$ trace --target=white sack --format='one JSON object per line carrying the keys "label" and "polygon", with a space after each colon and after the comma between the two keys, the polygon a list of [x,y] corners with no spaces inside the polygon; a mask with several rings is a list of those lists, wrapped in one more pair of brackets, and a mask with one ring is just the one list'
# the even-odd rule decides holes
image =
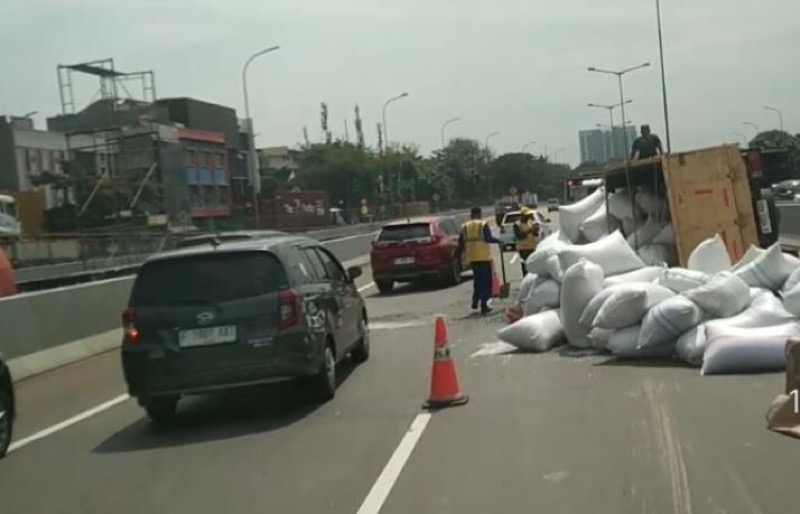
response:
{"label": "white sack", "polygon": [[767,289],[761,288],[755,288],[751,287],[750,290],[750,295],[751,303],[762,295],[762,294],[767,293],[774,296],[772,292]]}
{"label": "white sack", "polygon": [[609,226],[609,218],[607,214],[605,202],[597,208],[597,210],[582,222],[580,226],[580,230],[586,240],[590,242],[594,242],[607,235]]}
{"label": "white sack", "polygon": [[529,316],[537,313],[546,308],[558,307],[560,299],[560,292],[561,286],[557,281],[548,278],[543,280],[534,287],[530,292],[527,299],[522,305],[524,316]]}
{"label": "white sack", "polygon": [[796,318],[784,308],[780,299],[776,298],[771,292],[767,291],[757,297],[747,309],[735,316],[710,321],[705,325],[716,329],[721,327],[736,328],[753,328],[766,327],[784,324],[792,321]]}
{"label": "white sack", "polygon": [[581,235],[580,230],[580,226],[582,222],[596,211],[605,202],[605,188],[601,186],[591,194],[577,202],[569,205],[563,205],[559,207],[559,222],[561,232],[573,243],[578,241]]}
{"label": "white sack", "polygon": [[608,213],[620,220],[631,220],[643,218],[643,214],[640,208],[635,204],[627,193],[623,191],[613,193],[608,196]]}
{"label": "white sack", "polygon": [[652,241],[651,244],[661,244],[670,246],[674,246],[676,242],[675,239],[673,229],[671,223],[665,224],[660,231]]}
{"label": "white sack", "polygon": [[788,292],[795,288],[796,286],[800,284],[800,268],[793,271],[787,278],[784,283],[781,289],[784,292]]}
{"label": "white sack", "polygon": [[645,358],[660,358],[672,356],[673,351],[673,347],[669,345],[664,345],[653,348],[638,348],[638,342],[641,329],[641,325],[635,325],[617,331],[613,333],[607,343],[607,347],[613,354],[619,358],[628,358],[632,359]]}
{"label": "white sack", "polygon": [[592,327],[612,329],[620,329],[640,323],[649,309],[663,301],[674,296],[674,292],[666,288],[650,283],[627,283],[615,287],[615,291],[610,295],[602,305],[593,322]]}
{"label": "white sack", "polygon": [[734,272],[738,276],[747,283],[750,287],[761,287],[775,291],[779,290],[787,279],[797,267],[793,260],[786,258],[781,250],[780,245],[776,243],[752,261]]}
{"label": "white sack", "polygon": [[712,274],[724,271],[728,271],[733,267],[722,237],[718,234],[713,237],[702,242],[694,249],[690,255],[687,266],[690,270],[701,271],[708,274]]}
{"label": "white sack", "polygon": [[781,292],[782,299],[784,308],[795,317],[800,317],[800,284],[787,292]]}
{"label": "white sack", "polygon": [[520,287],[517,298],[518,304],[522,305],[527,300],[530,293],[533,289],[540,281],[537,274],[531,273],[527,273],[520,283]]}
{"label": "white sack", "polygon": [[640,246],[636,253],[647,266],[662,266],[671,267],[677,265],[677,253],[675,247],[661,244],[649,244],[642,246]]}
{"label": "white sack", "polygon": [[666,199],[657,197],[650,189],[640,189],[634,196],[636,205],[642,210],[645,215],[653,217],[663,221],[667,216],[668,211]]}
{"label": "white sack", "polygon": [[563,272],[560,261],[559,254],[552,254],[547,260],[545,267],[546,271],[546,275],[559,282],[561,282],[563,276]]}
{"label": "white sack", "polygon": [[611,329],[594,328],[589,332],[588,336],[592,343],[594,348],[599,350],[603,350],[607,349],[609,341],[611,337],[616,331]]}
{"label": "white sack", "polygon": [[570,345],[580,348],[591,348],[592,344],[588,337],[588,330],[580,325],[579,320],[582,313],[589,301],[602,289],[603,273],[602,268],[588,261],[582,260],[567,269],[564,274],[561,291],[560,313],[566,336]]}
{"label": "white sack", "polygon": [[595,242],[584,245],[572,245],[560,250],[559,255],[561,269],[566,270],[583,258],[600,266],[606,275],[615,275],[632,271],[643,268],[644,264],[627,243],[620,232],[618,231]]}
{"label": "white sack", "polygon": [[732,271],[736,271],[742,267],[748,264],[767,251],[762,248],[758,247],[754,245],[750,245],[750,246],[743,256],[733,267]]}
{"label": "white sack", "polygon": [[667,271],[666,268],[659,266],[649,266],[637,270],[608,277],[604,281],[604,287],[609,287],[617,284],[633,282],[653,282],[662,278]]}
{"label": "white sack", "polygon": [[627,241],[631,246],[640,247],[650,244],[657,235],[661,232],[662,228],[658,221],[653,218],[648,218],[645,222],[638,226],[634,232],[627,236]]}
{"label": "white sack", "polygon": [[707,347],[706,330],[707,324],[704,323],[686,332],[679,337],[676,344],[676,352],[679,358],[689,364],[699,367],[703,364],[703,357]]}
{"label": "white sack", "polygon": [[785,369],[786,358],[785,353],[786,342],[789,338],[800,336],[800,326],[795,322],[766,328],[723,328],[717,329],[707,328],[708,345],[703,361],[701,373],[704,375],[777,370]]}
{"label": "white sack", "polygon": [[559,315],[557,311],[547,311],[531,316],[525,317],[514,323],[505,327],[498,332],[498,338],[507,343],[511,344],[523,351],[544,352],[564,342],[564,332]]}
{"label": "white sack", "polygon": [[750,288],[744,281],[730,272],[722,272],[713,276],[704,284],[698,287],[684,292],[684,296],[695,303],[708,313],[711,318],[725,318],[733,316],[745,310],[751,304]]}
{"label": "white sack", "polygon": [[643,348],[651,348],[667,344],[673,344],[680,335],[697,326],[704,320],[705,315],[701,308],[694,302],[682,296],[675,296],[659,303],[650,309],[644,317],[641,327],[640,339],[638,345]]}
{"label": "white sack", "polygon": [[569,243],[562,241],[560,232],[556,232],[545,238],[538,244],[536,250],[526,259],[526,267],[529,272],[537,274],[541,276],[545,275],[549,276],[547,265],[548,259],[552,256],[557,255],[560,249],[566,247]]}
{"label": "white sack", "polygon": [[682,268],[673,268],[665,271],[662,277],[656,280],[656,283],[664,287],[666,287],[677,293],[682,293],[686,291],[700,286],[706,283],[711,278],[708,274],[698,271],[694,271]]}

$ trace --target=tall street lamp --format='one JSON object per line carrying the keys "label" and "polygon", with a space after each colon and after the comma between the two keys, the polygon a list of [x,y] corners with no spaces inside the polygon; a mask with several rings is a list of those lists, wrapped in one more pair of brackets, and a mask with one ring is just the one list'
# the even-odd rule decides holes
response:
{"label": "tall street lamp", "polygon": [[35,115],[38,114],[38,111],[30,111],[23,115],[22,118],[30,118]]}
{"label": "tall street lamp", "polygon": [[742,124],[750,127],[754,129],[756,134],[756,136],[761,132],[759,126],[756,124],[752,122],[748,121],[743,121]]}
{"label": "tall street lamp", "polygon": [[536,144],[538,142],[534,141],[531,141],[523,145],[521,152],[524,153],[529,146],[532,146]]}
{"label": "tall street lamp", "polygon": [[[634,100],[630,99],[624,102],[611,105],[589,103],[587,106],[594,108],[600,108],[608,110],[610,118],[612,153],[617,154],[616,149],[616,139],[613,132],[614,128],[614,123],[613,110],[618,107],[622,107],[626,104],[630,104]],[[623,130],[624,133],[624,127]]]}
{"label": "tall street lamp", "polygon": [[403,93],[388,99],[383,106],[382,114],[382,118],[384,138],[384,146],[387,147],[389,146],[389,140],[387,123],[386,118],[386,113],[388,105],[397,100],[407,97],[409,93],[405,92]]}
{"label": "tall street lamp", "polygon": [[[642,68],[649,67],[651,63],[647,62],[640,65],[617,71],[601,69],[594,67],[589,67],[587,71],[613,75],[617,76],[620,98],[622,121],[622,125],[624,128],[626,124],[625,107],[625,103],[622,79],[623,75]],[[627,161],[628,153],[628,146],[629,148],[627,133],[624,129],[623,131],[623,135],[625,146],[625,155]]]}
{"label": "tall street lamp", "polygon": [[782,112],[778,109],[774,107],[768,106],[764,106],[764,109],[770,111],[774,112],[778,115],[779,119],[779,124],[781,132],[782,131],[784,130],[784,123],[783,116]]}
{"label": "tall street lamp", "polygon": [[[487,166],[489,163],[488,159],[489,155],[489,141],[501,133],[499,131],[495,131],[488,134],[485,139],[485,149],[487,153]],[[487,168],[487,176],[489,179],[489,188],[490,196],[493,200],[494,197],[493,190],[493,181],[489,169]]]}
{"label": "tall street lamp", "polygon": [[566,148],[562,147],[560,147],[556,152],[554,156],[554,163],[558,164],[558,158],[560,153],[566,150]]}
{"label": "tall street lamp", "polygon": [[671,154],[671,147],[670,130],[668,108],[665,71],[661,17],[660,0],[656,0],[656,8],[658,32],[659,48],[661,74],[662,88],[662,99],[664,115],[666,141],[667,145],[667,153]]}
{"label": "tall street lamp", "polygon": [[250,56],[245,63],[242,70],[242,82],[245,112],[245,116],[248,126],[248,138],[249,142],[248,155],[248,166],[251,176],[252,194],[253,210],[255,223],[257,228],[260,226],[260,216],[258,202],[258,196],[261,190],[261,182],[259,172],[257,168],[254,132],[253,122],[250,116],[248,91],[247,86],[247,72],[252,61],[265,54],[278,50],[281,47],[276,45],[262,50]]}
{"label": "tall street lamp", "polygon": [[456,122],[460,121],[460,118],[456,117],[454,118],[449,119],[443,123],[440,129],[441,145],[443,149],[446,145],[445,138],[445,128],[449,125]]}

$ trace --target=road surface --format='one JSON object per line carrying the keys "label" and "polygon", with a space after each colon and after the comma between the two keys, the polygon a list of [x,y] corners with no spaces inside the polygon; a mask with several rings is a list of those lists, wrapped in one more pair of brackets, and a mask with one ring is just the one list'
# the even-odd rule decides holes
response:
{"label": "road surface", "polygon": [[[444,290],[405,287],[388,296],[377,296],[367,271],[358,284],[365,288],[373,334],[372,358],[365,365],[341,369],[341,386],[335,399],[322,407],[307,403],[296,389],[284,386],[189,400],[181,405],[179,423],[165,432],[155,432],[133,400],[126,399],[116,351],[19,383],[18,447],[0,465],[0,511],[13,514],[74,513],[154,514],[239,513],[447,513],[742,513],[795,514],[800,511],[800,443],[766,431],[764,415],[771,400],[784,388],[782,374],[705,378],[696,370],[664,363],[618,364],[606,357],[578,357],[556,352],[541,355],[506,353],[495,337],[503,323],[500,312],[483,317],[469,312],[470,282]],[[433,341],[433,316],[447,315],[450,343],[463,388],[472,397],[468,405],[422,416],[420,408],[428,393]],[[508,267],[512,281],[517,285],[521,274],[517,264]],[[63,422],[83,412],[85,419]]]}

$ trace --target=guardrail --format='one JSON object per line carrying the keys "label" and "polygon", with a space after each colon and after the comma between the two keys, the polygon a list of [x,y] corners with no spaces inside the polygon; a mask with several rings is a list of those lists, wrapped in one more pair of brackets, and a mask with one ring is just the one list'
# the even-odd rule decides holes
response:
{"label": "guardrail", "polygon": [[[43,290],[53,287],[57,287],[117,276],[114,270],[140,264],[153,252],[98,258],[47,265],[26,267],[16,269],[16,275],[19,288],[21,292]],[[301,233],[324,242],[333,239],[378,231],[387,221],[313,229],[309,231],[285,230],[294,233]],[[174,237],[168,243],[160,245],[163,249],[170,249],[178,238]],[[461,210],[443,211],[434,215],[450,215],[465,211]],[[197,235],[205,233],[201,231],[191,235]],[[52,278],[52,282],[47,281]]]}
{"label": "guardrail", "polygon": [[[116,329],[120,323],[120,315],[127,303],[134,277],[129,274],[127,276],[107,277],[103,280],[42,291],[31,292],[0,299],[0,325],[3,329],[3,336],[0,340],[0,349],[6,358],[12,359],[49,349]],[[341,260],[346,261],[368,255],[375,230],[350,237],[342,236],[322,243]],[[461,221],[468,217],[463,211],[455,216]]]}

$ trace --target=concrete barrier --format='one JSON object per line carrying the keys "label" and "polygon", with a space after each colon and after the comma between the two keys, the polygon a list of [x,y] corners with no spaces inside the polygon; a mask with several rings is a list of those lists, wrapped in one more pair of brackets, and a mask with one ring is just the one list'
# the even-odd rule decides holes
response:
{"label": "concrete barrier", "polygon": [[[3,336],[0,342],[0,349],[6,358],[14,362],[25,356],[36,355],[35,372],[48,370],[48,362],[53,368],[110,349],[92,338],[102,334],[119,328],[121,314],[127,304],[134,276],[128,276],[44,291],[21,294],[13,297],[0,299],[0,325],[3,329]],[[375,232],[344,237],[322,243],[328,248],[343,262],[348,261],[352,264],[365,264]],[[467,214],[461,213],[455,216],[460,221],[466,220]],[[50,354],[49,360],[43,352],[64,347]],[[73,349],[75,341],[87,342]],[[18,364],[17,369],[21,369],[28,364]]]}

